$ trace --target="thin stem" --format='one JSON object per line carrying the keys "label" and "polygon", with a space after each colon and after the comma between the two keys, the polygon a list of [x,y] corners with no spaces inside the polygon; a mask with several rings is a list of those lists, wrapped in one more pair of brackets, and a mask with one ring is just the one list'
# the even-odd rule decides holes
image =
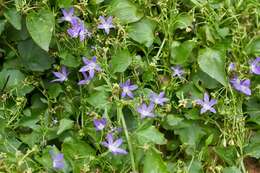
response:
{"label": "thin stem", "polygon": [[162,43],[155,57],[154,61],[157,62],[163,47],[164,47],[164,46],[166,39],[164,38]]}
{"label": "thin stem", "polygon": [[118,116],[120,119],[122,123],[123,128],[127,141],[130,155],[132,168],[133,172],[136,173],[136,169],[134,157],[132,145],[130,137],[128,133],[128,132],[125,121],[122,111],[122,107],[123,106],[119,105],[117,107],[117,112]]}

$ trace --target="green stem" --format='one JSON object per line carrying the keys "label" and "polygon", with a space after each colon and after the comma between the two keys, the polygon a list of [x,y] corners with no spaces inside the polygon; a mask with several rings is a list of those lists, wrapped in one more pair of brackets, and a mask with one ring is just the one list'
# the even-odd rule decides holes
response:
{"label": "green stem", "polygon": [[156,61],[156,64],[159,59],[160,54],[164,46],[166,39],[164,38],[158,52],[157,53],[154,59],[155,63]]}
{"label": "green stem", "polygon": [[123,129],[127,140],[130,156],[131,160],[132,170],[134,173],[136,173],[136,169],[134,157],[132,145],[130,137],[128,133],[128,132],[125,121],[122,111],[122,107],[121,105],[117,105],[117,112],[118,116],[120,119],[122,123]]}

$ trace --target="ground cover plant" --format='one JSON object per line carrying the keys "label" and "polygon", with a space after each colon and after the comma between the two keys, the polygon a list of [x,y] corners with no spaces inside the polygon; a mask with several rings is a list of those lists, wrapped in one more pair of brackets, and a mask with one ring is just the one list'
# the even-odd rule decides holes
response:
{"label": "ground cover plant", "polygon": [[260,81],[260,0],[72,0],[0,0],[0,161],[0,172],[27,172],[120,173],[235,173],[260,172]]}

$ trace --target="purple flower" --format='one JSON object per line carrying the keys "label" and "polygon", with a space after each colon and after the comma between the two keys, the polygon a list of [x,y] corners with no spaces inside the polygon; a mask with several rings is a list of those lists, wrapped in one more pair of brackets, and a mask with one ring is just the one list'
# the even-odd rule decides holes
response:
{"label": "purple flower", "polygon": [[84,85],[89,83],[92,78],[88,76],[85,72],[82,72],[82,74],[84,78],[84,79],[79,81],[78,84],[79,85]]}
{"label": "purple flower", "polygon": [[171,67],[171,68],[173,72],[173,77],[177,77],[181,78],[184,73],[184,70],[179,66],[174,66],[176,67]]}
{"label": "purple flower", "polygon": [[148,106],[144,103],[142,103],[137,109],[137,110],[140,114],[142,119],[146,117],[153,117],[155,116],[153,112],[154,104],[152,103],[151,102],[149,106]]}
{"label": "purple flower", "polygon": [[229,64],[228,70],[230,71],[234,71],[236,67],[236,64],[232,62]]}
{"label": "purple flower", "polygon": [[80,41],[82,41],[87,37],[91,37],[91,34],[86,28],[83,21],[81,21],[78,17],[77,19],[76,17],[72,19],[71,22],[72,27],[67,30],[67,31],[70,36],[70,37],[75,38],[79,37],[80,39]]}
{"label": "purple flower", "polygon": [[200,105],[201,107],[202,105],[202,108],[200,112],[200,114],[202,114],[208,111],[213,112],[211,113],[216,113],[216,111],[212,106],[216,104],[218,102],[214,99],[211,99],[210,101],[208,93],[204,93],[204,100],[199,99],[195,101],[197,102],[196,103]]}
{"label": "purple flower", "polygon": [[112,22],[112,18],[113,20],[112,16],[108,17],[107,20],[102,16],[99,17],[99,18],[101,22],[102,23],[98,25],[98,29],[104,29],[107,35],[108,34],[109,34],[111,28],[115,28],[115,27]]}
{"label": "purple flower", "polygon": [[101,144],[106,147],[107,147],[109,151],[113,153],[114,155],[121,154],[127,154],[127,151],[118,147],[121,145],[122,145],[123,141],[122,138],[120,138],[114,141],[113,136],[113,134],[112,133],[108,133],[106,137],[107,141],[106,142],[102,142]]}
{"label": "purple flower", "polygon": [[238,91],[243,93],[247,95],[251,95],[250,85],[250,81],[249,79],[241,80],[236,76],[234,78],[230,80],[230,82],[234,88]]}
{"label": "purple flower", "polygon": [[126,95],[130,97],[131,98],[133,98],[134,97],[132,91],[137,89],[139,87],[136,85],[131,85],[130,83],[130,79],[128,79],[125,83],[121,83],[119,84],[123,91],[122,90],[121,97],[124,98],[126,97]]}
{"label": "purple flower", "polygon": [[86,66],[84,66],[78,71],[83,72],[88,72],[91,79],[92,78],[93,78],[96,70],[97,71],[101,71],[101,70],[100,66],[95,62],[97,62],[96,60],[96,56],[95,56],[91,59],[93,60],[89,60],[85,57],[83,57],[83,61],[85,65]]}
{"label": "purple flower", "polygon": [[62,66],[61,71],[59,72],[52,72],[57,79],[52,80],[51,82],[63,82],[67,80],[68,80],[68,74],[67,70],[65,66]]}
{"label": "purple flower", "polygon": [[250,69],[251,73],[255,74],[260,75],[260,57],[259,57],[254,60],[250,62]]}
{"label": "purple flower", "polygon": [[170,99],[164,97],[165,93],[163,92],[159,92],[161,93],[157,94],[153,92],[150,94],[150,99],[153,103],[158,104],[162,106],[163,106],[164,102],[166,102]]}
{"label": "purple flower", "polygon": [[70,8],[69,11],[67,11],[64,9],[62,9],[63,17],[62,16],[61,21],[66,21],[70,22],[76,17],[72,16],[74,15],[74,8]]}
{"label": "purple flower", "polygon": [[105,127],[107,122],[105,118],[100,118],[102,119],[94,119],[94,122],[93,120],[96,130],[99,131],[103,130]]}
{"label": "purple flower", "polygon": [[63,169],[64,167],[64,157],[62,153],[57,153],[56,155],[52,149],[50,152],[50,153],[52,160],[52,162],[53,168],[58,169]]}

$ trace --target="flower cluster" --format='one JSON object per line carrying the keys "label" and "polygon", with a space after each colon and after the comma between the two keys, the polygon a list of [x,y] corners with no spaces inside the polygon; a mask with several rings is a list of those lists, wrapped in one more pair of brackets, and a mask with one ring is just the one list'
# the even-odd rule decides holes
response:
{"label": "flower cluster", "polygon": [[164,97],[165,93],[163,92],[159,92],[161,93],[157,94],[153,92],[149,94],[151,95],[149,97],[150,101],[150,104],[148,105],[145,104],[147,103],[143,103],[137,108],[137,112],[140,113],[142,119],[148,117],[153,117],[156,115],[153,112],[153,110],[155,106],[155,105],[159,105],[163,106],[165,102],[169,101],[169,99]]}
{"label": "flower cluster", "polygon": [[[239,79],[239,77],[238,76],[234,76],[230,81],[231,85],[238,91],[245,94],[246,95],[250,96],[251,95],[251,91],[250,86],[251,82],[250,79]],[[260,75],[260,57],[258,57],[254,60],[253,60],[249,63],[250,67],[250,73],[257,75]],[[229,66],[229,70],[231,71],[235,70],[235,64],[233,63],[232,62]]]}
{"label": "flower cluster", "polygon": [[[80,38],[80,41],[84,41],[87,37],[90,38],[92,34],[86,27],[83,21],[79,18],[75,16],[74,15],[74,8],[70,8],[68,12],[64,9],[62,9],[63,16],[61,19],[61,21],[66,21],[70,23],[71,24],[71,28],[68,29],[67,32],[71,38]],[[105,17],[101,16],[100,15],[99,20],[102,22],[96,27],[99,29],[103,29],[107,35],[108,34],[109,34],[111,28],[115,28],[115,27],[112,22],[113,19],[112,16],[109,16],[108,19],[105,19]]]}
{"label": "flower cluster", "polygon": [[[86,37],[91,37],[91,32],[86,28],[84,23],[81,19],[76,16],[74,16],[74,8],[70,8],[68,11],[64,9],[62,9],[63,16],[61,19],[62,22],[65,21],[69,22],[71,25],[71,29],[70,27],[67,31],[70,37],[75,38],[80,38],[80,41],[84,41]],[[97,59],[95,55],[91,60],[89,60],[85,57],[83,57],[83,61],[85,65],[79,70],[81,72],[84,79],[79,81],[77,85],[83,85],[88,84],[95,74],[95,71],[100,73],[101,69],[100,67],[97,63]],[[113,24],[113,20],[112,16],[109,16],[107,20],[105,17],[101,16],[100,15],[99,20],[102,22],[96,27],[99,29],[103,29],[107,35],[108,34],[109,34],[111,28],[116,28]],[[68,74],[67,70],[65,66],[63,66],[60,72],[53,72],[53,73],[56,78],[57,79],[52,80],[52,82],[63,82],[67,80],[68,80]]]}
{"label": "flower cluster", "polygon": [[71,24],[71,28],[68,29],[67,32],[68,33],[70,37],[75,38],[80,38],[80,41],[84,41],[86,37],[91,37],[91,34],[85,26],[84,21],[83,21],[74,15],[74,8],[70,8],[69,11],[67,11],[64,9],[62,9],[63,17],[62,16],[61,21],[66,21],[70,23]]}

